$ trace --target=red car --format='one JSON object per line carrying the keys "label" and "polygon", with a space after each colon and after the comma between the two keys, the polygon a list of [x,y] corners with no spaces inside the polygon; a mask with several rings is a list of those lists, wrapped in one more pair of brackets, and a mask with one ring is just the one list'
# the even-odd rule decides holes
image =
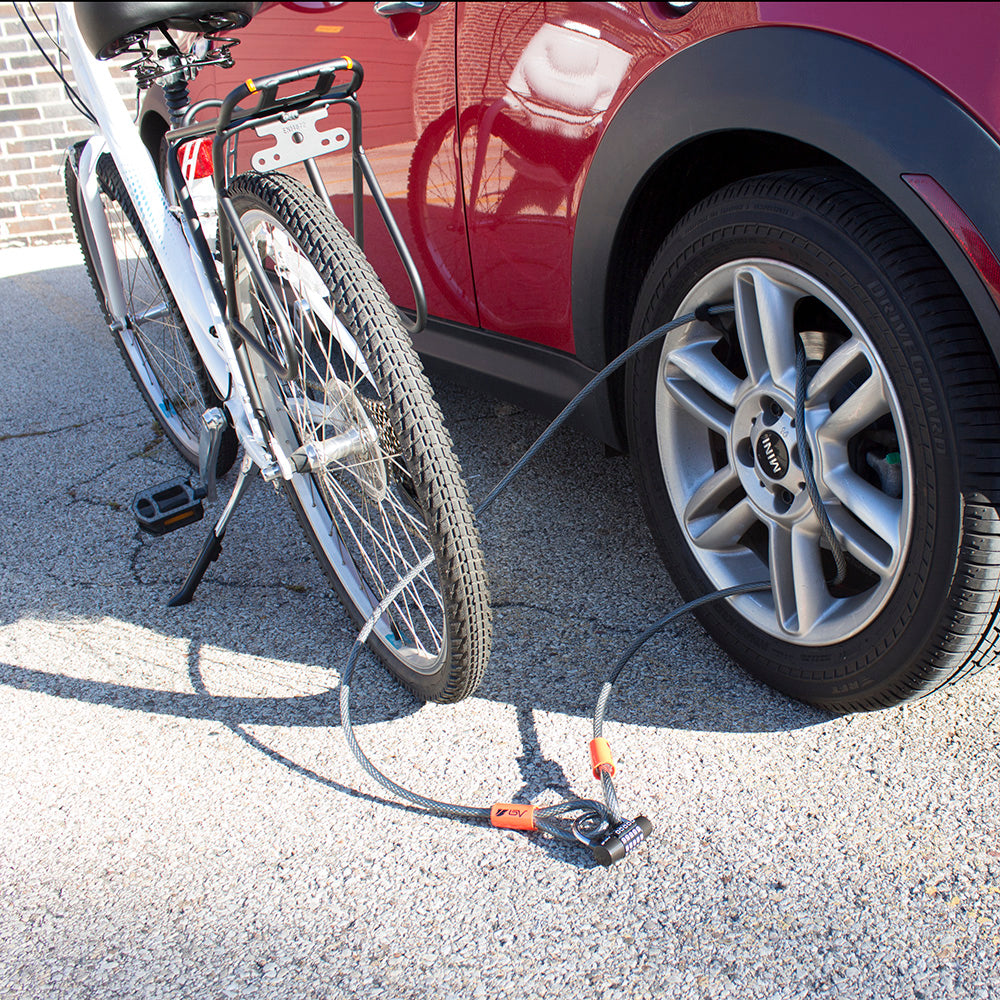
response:
{"label": "red car", "polygon": [[[706,607],[700,617],[713,636],[745,669],[796,698],[841,711],[890,705],[971,674],[993,660],[1000,584],[1000,262],[1000,104],[995,55],[1000,9],[994,4],[706,3],[293,3],[268,5],[241,35],[236,70],[205,72],[193,86],[195,97],[279,68],[347,53],[364,64],[364,142],[423,275],[432,321],[416,343],[426,358],[497,394],[551,415],[629,343],[672,318],[704,306],[729,307],[674,331],[591,397],[577,425],[608,446],[631,453],[637,486],[665,564],[685,598],[760,580],[770,588]],[[365,247],[400,307],[413,304],[404,274],[372,208]],[[347,153],[320,161],[338,208],[349,223]],[[154,150],[166,124],[153,96],[146,102],[142,129]]]}

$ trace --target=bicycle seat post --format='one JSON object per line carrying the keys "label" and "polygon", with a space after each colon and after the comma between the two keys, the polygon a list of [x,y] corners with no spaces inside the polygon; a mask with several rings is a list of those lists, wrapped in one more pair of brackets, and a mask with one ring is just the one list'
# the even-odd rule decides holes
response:
{"label": "bicycle seat post", "polygon": [[188,85],[188,77],[179,55],[172,53],[165,55],[161,52],[161,61],[164,67],[168,72],[159,79],[171,120],[171,127],[180,128],[184,123],[185,114],[190,104]]}

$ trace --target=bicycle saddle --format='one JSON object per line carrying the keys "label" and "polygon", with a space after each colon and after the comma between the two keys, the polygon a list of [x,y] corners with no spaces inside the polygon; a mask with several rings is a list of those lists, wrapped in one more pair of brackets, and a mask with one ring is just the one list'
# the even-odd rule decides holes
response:
{"label": "bicycle saddle", "polygon": [[75,4],[75,13],[81,33],[90,50],[100,59],[110,58],[127,48],[131,36],[158,26],[202,33],[224,31],[245,26],[263,5],[259,2],[239,2],[235,0],[215,0],[215,2],[92,2]]}

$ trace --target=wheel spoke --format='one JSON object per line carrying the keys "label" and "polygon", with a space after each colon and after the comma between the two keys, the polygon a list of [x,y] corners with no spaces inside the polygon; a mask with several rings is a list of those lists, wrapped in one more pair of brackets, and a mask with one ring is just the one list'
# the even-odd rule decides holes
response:
{"label": "wheel spoke", "polygon": [[814,519],[789,527],[776,523],[772,524],[769,534],[769,557],[774,600],[778,623],[784,632],[792,636],[806,636],[833,604],[833,600],[825,583],[818,534]]}
{"label": "wheel spoke", "polygon": [[873,573],[884,579],[892,570],[895,559],[899,553],[857,520],[847,509],[840,505],[832,504],[826,509],[836,534],[847,553]]}
{"label": "wheel spoke", "polygon": [[903,511],[903,500],[890,497],[855,473],[845,464],[826,474],[824,481],[838,499],[858,520],[862,525],[866,526],[895,553],[899,551],[901,543],[901,526]]}
{"label": "wheel spoke", "polygon": [[733,413],[726,406],[704,390],[701,386],[687,378],[666,378],[665,385],[672,397],[691,415],[710,430],[727,439],[730,433]]}
{"label": "wheel spoke", "polygon": [[697,525],[688,524],[693,542],[701,549],[717,551],[735,549],[740,540],[757,521],[757,516],[750,500],[745,497],[735,505],[711,520],[703,530],[697,532]]}
{"label": "wheel spoke", "polygon": [[[189,388],[197,377],[193,364],[172,346],[166,349],[157,344],[143,326],[134,326],[133,332],[151,362],[161,375],[161,381],[171,385],[179,383],[180,387]],[[158,332],[156,328],[152,332]],[[176,338],[172,338],[176,344]]]}
{"label": "wheel spoke", "polygon": [[[429,604],[437,612],[443,612],[443,600],[432,584],[426,569],[401,593],[392,606],[406,622],[409,643],[424,652],[435,652],[440,649],[443,639],[439,625],[432,621],[428,609]],[[378,511],[383,530],[378,537],[384,544],[378,546],[377,553],[383,556],[382,562],[388,570],[388,581],[380,574],[383,585],[378,597],[383,596],[397,579],[408,573],[421,557],[413,543],[413,537],[403,532],[407,552],[403,551],[404,546],[385,506],[379,506]]]}
{"label": "wheel spoke", "polygon": [[685,344],[668,352],[666,356],[666,364],[677,368],[708,393],[731,408],[735,406],[738,393],[742,381],[720,362],[711,351],[719,339],[717,335],[709,340],[701,340]]}
{"label": "wheel spoke", "polygon": [[[278,305],[292,326],[299,361],[292,382],[272,381],[299,442],[322,442],[362,417],[357,388],[376,393],[374,381],[360,348],[333,311],[325,288],[311,263],[285,233],[261,220],[247,233],[260,254]],[[375,604],[428,553],[430,546],[425,522],[385,485],[386,468],[398,462],[398,455],[360,454],[303,479],[311,509],[328,511],[329,523],[323,534],[340,541],[345,555],[355,564],[363,588]],[[427,568],[398,596],[386,613],[382,631],[391,626],[392,634],[383,636],[391,645],[401,642],[407,656],[437,657],[445,645],[444,600]],[[278,319],[245,264],[239,288],[245,302],[249,303],[259,329],[283,358],[278,335]],[[368,492],[381,481],[383,491],[377,500]]]}
{"label": "wheel spoke", "polygon": [[287,296],[284,303],[287,311],[308,319],[310,328],[315,334],[320,328],[330,331],[345,358],[350,357],[353,367],[361,371],[369,381],[374,385],[362,354],[356,343],[334,312],[329,300],[329,293],[309,263],[293,245],[283,244],[275,252],[279,267],[285,272],[283,286],[292,292],[290,303]]}
{"label": "wheel spoke", "polygon": [[[435,610],[443,610],[443,602],[438,592],[432,587],[425,571],[409,585],[394,605],[405,607],[406,619],[410,626],[409,631],[416,645],[423,651],[427,651],[421,639],[421,635],[430,636],[430,644],[434,650],[440,649],[443,640],[440,629],[431,619],[427,610],[427,601],[422,599],[418,591],[418,586],[421,582],[433,595]],[[386,505],[379,508],[386,536],[391,537],[396,544],[392,547],[400,559],[392,568],[397,578],[405,574],[419,559],[418,553],[412,543],[412,537],[404,534],[410,550],[410,559],[406,557],[400,547],[396,529],[391,523]],[[419,629],[414,619],[414,611],[423,624],[423,629]],[[403,600],[408,594],[411,600]]]}
{"label": "wheel spoke", "polygon": [[[390,587],[383,575],[381,565],[392,567],[391,583],[393,583],[412,568],[427,551],[419,552],[413,543],[413,535],[407,535],[409,558],[404,554],[398,539],[381,506],[377,506],[379,522],[377,526],[367,512],[368,504],[363,502],[360,509],[336,478],[328,475],[324,479],[326,490],[338,508],[338,522],[343,524],[353,539],[370,574],[370,584],[379,598],[389,591]],[[423,574],[422,578],[430,590],[434,590]]]}
{"label": "wheel spoke", "polygon": [[689,524],[702,517],[713,514],[727,497],[741,487],[738,476],[731,466],[726,465],[707,478],[693,493],[684,510],[684,521]]}
{"label": "wheel spoke", "polygon": [[182,319],[142,235],[141,223],[133,222],[131,204],[113,165],[99,164],[103,189],[101,200],[109,226],[124,306],[117,334],[150,407],[173,441],[188,461],[194,461],[197,455],[200,415],[208,406],[207,378]]}
{"label": "wheel spoke", "polygon": [[758,384],[769,378],[774,385],[790,395],[794,395],[796,340],[794,329],[794,306],[803,296],[802,292],[770,277],[758,267],[747,267],[736,271],[733,283],[737,330],[745,361],[752,380]]}
{"label": "wheel spoke", "polygon": [[868,377],[816,430],[816,439],[822,444],[832,444],[846,448],[850,439],[884,415],[890,412],[890,408],[886,386],[879,374],[873,371]]}
{"label": "wheel spoke", "polygon": [[808,382],[806,400],[807,404],[828,403],[836,393],[846,382],[869,365],[860,339],[852,338],[835,350],[819,367]]}

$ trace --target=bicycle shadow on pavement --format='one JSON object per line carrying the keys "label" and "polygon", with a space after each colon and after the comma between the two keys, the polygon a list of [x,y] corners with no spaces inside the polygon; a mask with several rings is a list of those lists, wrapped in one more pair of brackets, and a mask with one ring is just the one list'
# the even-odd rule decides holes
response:
{"label": "bicycle shadow on pavement", "polygon": [[[1,499],[10,592],[0,607],[0,623],[34,611],[57,618],[107,613],[182,640],[195,635],[240,654],[315,659],[333,668],[346,656],[356,631],[328,587],[286,503],[259,483],[234,518],[221,559],[212,565],[192,605],[174,611],[161,606],[181,581],[214,517],[162,540],[138,535],[127,509],[136,490],[186,469],[163,439],[128,376],[99,314],[83,264],[0,276],[0,294],[5,302],[0,341],[0,451],[21,493]],[[480,521],[494,604],[494,649],[490,668],[478,697],[586,717],[601,681],[627,643],[650,622],[681,603],[655,550],[637,502],[626,457],[605,457],[600,446],[566,429],[557,436]],[[774,693],[748,677],[688,617],[654,639],[626,669],[609,717],[637,725],[729,732],[770,731],[816,725],[829,717]],[[434,383],[476,504],[546,426],[544,421],[451,380]],[[222,483],[219,510],[228,486]]]}
{"label": "bicycle shadow on pavement", "polygon": [[[416,815],[437,816],[426,809],[389,796],[367,792],[333,778],[289,755],[254,732],[254,727],[302,728],[308,726],[339,728],[339,686],[310,695],[244,698],[213,694],[206,686],[200,664],[202,646],[191,644],[188,674],[194,692],[181,692],[73,677],[0,662],[0,684],[16,689],[82,703],[185,719],[217,722],[239,740],[280,767],[341,795]],[[530,803],[545,795],[547,803],[578,798],[559,762],[544,756],[532,710],[520,706],[515,712],[523,751],[516,758],[520,787],[506,797],[510,802]],[[578,846],[537,832],[526,836],[550,856],[573,867],[588,870],[599,865]],[[363,710],[351,714],[356,725],[379,721]],[[413,711],[421,707],[406,691],[397,693],[396,701],[409,701]],[[482,827],[482,820],[450,816],[451,821]],[[396,777],[406,784],[406,775]]]}
{"label": "bicycle shadow on pavement", "polygon": [[[212,565],[191,606],[174,610],[162,606],[181,582],[211,520],[162,540],[139,535],[119,498],[165,470],[178,474],[169,446],[160,441],[147,453],[71,485],[55,484],[36,500],[46,509],[44,533],[58,549],[60,532],[82,551],[102,551],[98,562],[72,557],[51,566],[23,565],[0,610],[0,622],[12,623],[26,616],[59,623],[105,616],[160,635],[164,641],[192,639],[227,650],[229,658],[279,659],[327,669],[332,683],[354,640],[355,627],[328,587],[286,503],[259,485],[232,522],[220,561]],[[483,519],[482,529],[494,603],[494,640],[490,667],[476,698],[587,718],[601,683],[628,642],[649,623],[680,602],[644,534],[646,528],[618,479],[624,459],[596,460],[620,467],[603,474],[587,470],[594,489],[586,521],[571,500],[552,501],[561,484],[557,469],[535,470],[535,481],[517,486],[508,504]],[[645,646],[624,671],[609,710],[609,719],[645,727],[726,732],[761,732],[809,727],[830,717],[777,694],[745,675],[691,619],[675,623]],[[358,706],[371,722],[414,711],[416,704],[379,669],[378,701]],[[286,710],[288,725],[321,725],[310,700],[263,699],[254,711],[272,716]],[[615,535],[588,536],[590,520],[633,533],[627,565],[614,563]],[[593,462],[590,443],[571,438],[551,445],[561,462]],[[30,563],[40,552],[37,526],[25,525],[14,546],[14,562]],[[106,427],[75,430],[75,436],[103,437]],[[162,702],[168,713],[184,714],[169,696]],[[140,401],[131,419],[146,422]],[[520,415],[522,428],[535,424],[535,418]],[[123,693],[112,685],[112,702]],[[31,445],[44,450],[45,438]]]}
{"label": "bicycle shadow on pavement", "polygon": [[[82,265],[0,279],[0,295],[6,304],[0,330],[0,456],[20,489],[0,496],[6,528],[0,547],[0,640],[9,625],[39,637],[39,649],[0,665],[0,685],[80,702],[178,718],[215,720],[275,762],[338,791],[361,795],[286,752],[254,729],[339,729],[338,679],[356,631],[330,591],[286,502],[259,483],[233,520],[220,561],[212,565],[191,606],[177,610],[163,607],[200,547],[214,512],[194,528],[155,541],[137,533],[127,508],[136,490],[184,471],[130,382],[97,310]],[[515,754],[522,784],[514,800],[566,793],[571,785],[558,762],[545,756],[536,718],[547,713],[587,720],[601,682],[631,637],[680,601],[653,547],[636,501],[626,458],[605,458],[599,446],[568,431],[560,433],[481,522],[495,610],[492,664],[475,698],[514,709],[521,750]],[[655,638],[626,669],[609,707],[608,720],[648,729],[734,733],[768,732],[819,726],[831,717],[776,694],[744,675],[690,618]],[[545,426],[543,420],[450,381],[435,383],[474,501],[481,499]],[[359,725],[416,717],[422,706],[378,668],[365,667],[353,714]],[[221,668],[228,678],[220,687],[213,677]],[[308,684],[289,683],[298,674],[309,675]]]}

